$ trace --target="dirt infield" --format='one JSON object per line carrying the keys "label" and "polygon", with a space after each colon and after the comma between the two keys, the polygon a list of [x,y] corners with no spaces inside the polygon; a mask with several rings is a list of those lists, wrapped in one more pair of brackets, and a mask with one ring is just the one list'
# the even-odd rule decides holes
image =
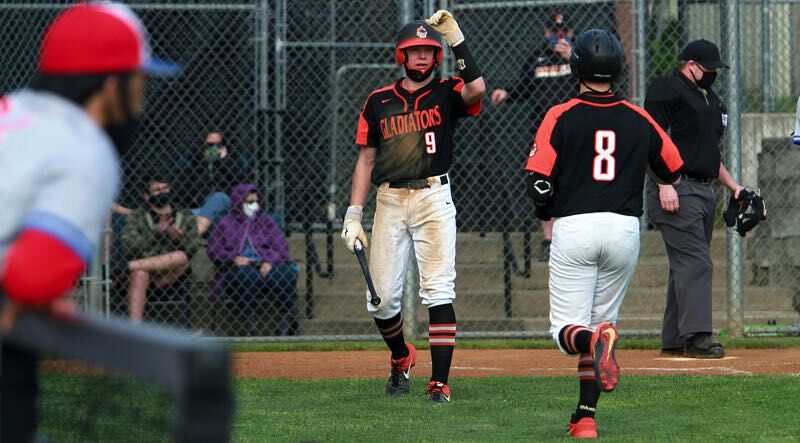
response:
{"label": "dirt infield", "polygon": [[[247,352],[233,354],[235,377],[264,378],[317,379],[382,377],[387,373],[389,354],[384,351],[338,351],[334,352]],[[623,373],[634,374],[706,374],[729,375],[778,374],[800,375],[800,348],[781,349],[729,350],[727,358],[716,360],[705,360],[678,358],[661,358],[658,351],[620,350],[616,353]],[[564,356],[556,350],[488,350],[456,349],[451,374],[457,377],[517,376],[523,375],[540,376],[574,375],[578,360]],[[416,370],[424,374],[431,372],[430,353],[426,350],[420,350]]]}

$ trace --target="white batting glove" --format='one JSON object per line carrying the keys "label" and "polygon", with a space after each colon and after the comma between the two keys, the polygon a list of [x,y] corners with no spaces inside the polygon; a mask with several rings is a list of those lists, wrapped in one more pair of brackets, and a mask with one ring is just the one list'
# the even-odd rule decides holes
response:
{"label": "white batting glove", "polygon": [[360,240],[364,248],[368,247],[367,236],[361,224],[361,219],[363,207],[355,205],[349,207],[343,221],[343,229],[341,237],[345,242],[348,250],[352,253],[355,253],[355,243],[356,239]]}
{"label": "white batting glove", "polygon": [[444,36],[449,46],[453,47],[464,41],[464,36],[452,14],[448,11],[444,10],[439,10],[428,19],[425,20],[432,28]]}

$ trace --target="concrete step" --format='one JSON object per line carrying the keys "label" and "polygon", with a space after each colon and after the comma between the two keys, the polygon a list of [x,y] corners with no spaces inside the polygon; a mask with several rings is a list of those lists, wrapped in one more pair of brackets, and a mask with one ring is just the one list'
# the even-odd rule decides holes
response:
{"label": "concrete step", "polygon": [[[458,234],[457,241],[457,264],[502,264],[503,253],[502,234],[498,232],[480,233],[467,232]],[[649,257],[662,257],[666,255],[661,234],[657,231],[644,231],[641,236],[640,251],[640,258]],[[711,248],[712,256],[715,260],[724,260],[726,245],[726,230],[719,229],[714,232]],[[300,261],[305,262],[305,237],[300,232],[288,237],[291,256]],[[354,259],[346,249],[338,233],[334,233],[334,260],[336,265],[345,265]],[[510,235],[513,250],[522,266],[523,242],[523,233],[515,232]],[[325,259],[326,250],[325,235],[320,232],[313,236],[317,251],[321,259]],[[540,233],[533,233],[532,238],[532,252],[534,262],[538,254],[540,242],[542,238]]]}
{"label": "concrete step", "polygon": [[[503,286],[503,272],[501,264],[490,264],[458,263],[457,268],[456,291],[502,290]],[[367,289],[358,263],[354,259],[348,262],[337,262],[333,279],[314,278],[315,291],[328,293],[339,292],[354,292]],[[631,282],[631,287],[666,287],[669,269],[667,257],[641,257]],[[532,261],[531,277],[526,278],[511,274],[513,291],[524,290],[544,289],[548,288],[549,270],[547,263]],[[723,286],[727,284],[727,269],[722,260],[717,260],[720,265],[715,268],[712,285]],[[746,259],[744,269],[744,282],[753,282],[753,265]],[[305,266],[301,266],[299,281],[300,288],[305,288]]]}
{"label": "concrete step", "polygon": [[[350,294],[330,293],[315,293],[314,312],[315,318],[326,319],[348,319],[357,318],[366,312],[366,299],[363,292],[358,291]],[[455,306],[459,318],[486,317],[505,317],[504,300],[502,291],[458,291]],[[757,311],[770,311],[792,313],[790,291],[784,288],[772,287],[745,287],[744,312]],[[647,315],[660,316],[663,312],[665,300],[665,291],[660,288],[630,288],[621,309],[621,315]],[[549,294],[547,290],[514,291],[512,298],[512,313],[515,318],[520,317],[524,318],[542,316],[547,316],[549,312]],[[727,309],[726,287],[714,287],[712,305],[716,309]],[[417,316],[422,321],[427,321],[427,311],[417,298]]]}

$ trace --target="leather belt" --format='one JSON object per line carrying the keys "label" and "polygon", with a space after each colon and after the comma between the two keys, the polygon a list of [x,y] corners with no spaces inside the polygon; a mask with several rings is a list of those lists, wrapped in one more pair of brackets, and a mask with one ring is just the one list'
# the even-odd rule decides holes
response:
{"label": "leather belt", "polygon": [[[389,181],[389,188],[396,188],[419,189],[423,189],[430,188],[429,178],[425,178],[421,179],[417,179],[398,181]],[[438,177],[440,180],[441,185],[445,185],[449,183],[448,177],[446,174]]]}
{"label": "leather belt", "polygon": [[710,184],[716,181],[717,177],[701,177],[684,174],[683,173],[682,177],[689,180],[698,182],[702,184]]}

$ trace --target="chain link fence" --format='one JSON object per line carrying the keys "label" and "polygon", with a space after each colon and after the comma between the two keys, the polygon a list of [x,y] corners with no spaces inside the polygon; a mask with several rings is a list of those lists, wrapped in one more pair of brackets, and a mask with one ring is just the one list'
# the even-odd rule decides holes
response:
{"label": "chain link fence", "polygon": [[[648,84],[678,67],[677,54],[687,42],[702,37],[718,43],[732,70],[722,70],[715,86],[732,114],[722,158],[745,186],[761,186],[771,217],[742,242],[718,219],[711,248],[715,265],[713,307],[715,329],[737,333],[797,329],[800,269],[797,199],[800,176],[792,161],[799,155],[789,140],[800,86],[791,73],[800,5],[792,1],[548,1],[294,0],[173,2],[129,1],[150,31],[155,52],[182,64],[185,74],[174,80],[152,82],[147,93],[149,109],[134,150],[123,158],[125,181],[98,258],[94,260],[76,295],[91,309],[173,324],[216,335],[263,340],[374,338],[378,333],[365,309],[364,284],[356,260],[340,245],[338,211],[347,204],[358,149],[353,143],[358,115],[369,93],[403,75],[392,59],[392,36],[400,24],[448,8],[457,17],[488,85],[481,115],[459,125],[451,176],[459,226],[456,292],[460,336],[548,336],[547,244],[525,191],[522,170],[536,126],[548,107],[566,99],[577,90],[565,60],[547,47],[550,36],[566,37],[597,26],[616,33],[624,45],[626,66],[616,89],[637,104],[642,104]],[[35,72],[36,45],[45,26],[70,1],[9,1],[0,4],[0,53],[7,64],[0,72],[0,91],[8,92],[25,86]],[[661,234],[643,217],[640,262],[620,314],[619,327],[631,335],[656,335],[661,327],[669,268]],[[407,335],[424,338],[428,314],[415,295],[417,280],[409,274],[404,305]],[[263,218],[246,217],[244,202],[258,200]],[[155,210],[164,191],[170,191],[172,212]],[[568,27],[551,32],[555,10],[559,10]],[[365,210],[365,226],[369,231],[374,207],[374,191]],[[455,72],[448,50],[440,74]],[[720,188],[718,214],[729,195]]]}

